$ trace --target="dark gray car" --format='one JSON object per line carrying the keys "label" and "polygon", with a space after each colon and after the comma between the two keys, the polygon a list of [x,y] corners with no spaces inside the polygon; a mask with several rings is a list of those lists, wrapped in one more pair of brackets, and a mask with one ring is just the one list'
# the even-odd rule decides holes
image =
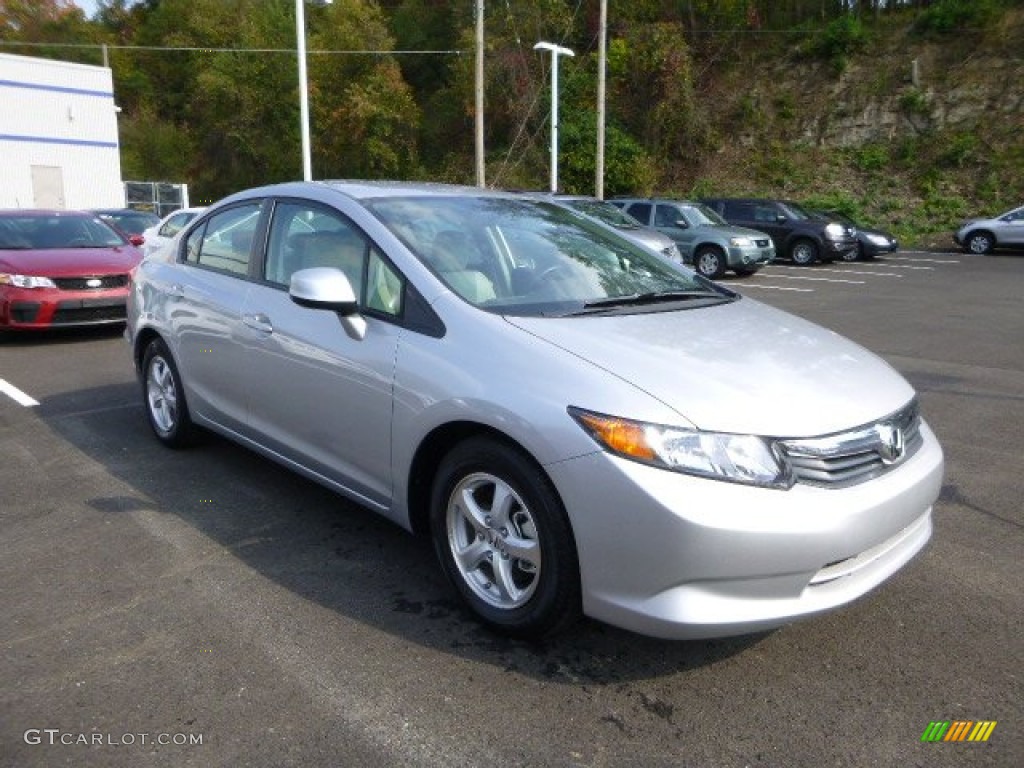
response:
{"label": "dark gray car", "polygon": [[742,276],[749,275],[774,260],[776,251],[770,237],[764,232],[731,225],[708,207],[696,202],[646,198],[617,198],[611,201],[640,222],[671,238],[679,248],[684,262],[693,266],[700,274],[711,279],[718,279],[729,269]]}
{"label": "dark gray car", "polygon": [[703,201],[731,224],[755,227],[768,233],[771,237],[779,254],[788,257],[797,265],[808,265],[817,261],[830,262],[837,258],[846,259],[844,254],[857,249],[856,233],[854,228],[833,219],[817,216],[794,201],[757,198],[714,198]]}

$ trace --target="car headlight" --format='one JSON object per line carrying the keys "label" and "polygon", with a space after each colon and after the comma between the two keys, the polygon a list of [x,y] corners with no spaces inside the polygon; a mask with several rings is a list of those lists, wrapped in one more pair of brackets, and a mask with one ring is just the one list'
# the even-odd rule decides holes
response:
{"label": "car headlight", "polygon": [[8,273],[0,273],[0,285],[10,285],[15,287],[28,289],[39,288],[56,288],[55,284],[50,278],[38,276],[24,275]]}
{"label": "car headlight", "polygon": [[774,488],[788,488],[792,486],[792,477],[783,461],[774,452],[770,441],[758,436],[711,432],[653,424],[605,415],[571,407],[568,412],[596,442],[611,453],[628,459],[674,471],[707,478]]}
{"label": "car headlight", "polygon": [[752,247],[754,243],[753,239],[749,237],[731,237],[730,240],[730,245],[736,247]]}
{"label": "car headlight", "polygon": [[871,242],[876,245],[883,246],[888,246],[890,242],[889,238],[882,235],[872,234],[867,234],[867,239]]}
{"label": "car headlight", "polygon": [[825,230],[826,235],[831,239],[842,239],[845,235],[845,228],[840,224],[833,222],[826,225]]}

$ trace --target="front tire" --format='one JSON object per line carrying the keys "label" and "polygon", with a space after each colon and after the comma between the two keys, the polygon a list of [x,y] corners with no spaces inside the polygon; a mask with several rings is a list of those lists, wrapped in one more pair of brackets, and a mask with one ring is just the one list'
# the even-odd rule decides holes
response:
{"label": "front tire", "polygon": [[818,247],[813,241],[806,239],[800,239],[793,244],[790,251],[790,257],[795,264],[802,266],[806,266],[811,264],[818,260]]}
{"label": "front tire", "polygon": [[694,257],[694,266],[697,272],[706,278],[714,280],[719,278],[726,272],[726,260],[725,255],[720,249],[710,246],[703,246],[696,251]]}
{"label": "front tire", "polygon": [[981,255],[988,254],[993,251],[995,244],[994,238],[990,233],[983,231],[976,231],[968,234],[965,240],[965,250],[970,253]]}
{"label": "front tire", "polygon": [[445,574],[475,614],[486,624],[505,634],[534,639],[553,633],[573,622],[580,614],[580,577],[574,538],[563,505],[545,473],[531,458],[504,442],[479,436],[456,445],[440,464],[432,489],[430,517],[432,539]]}
{"label": "front tire", "polygon": [[863,247],[859,242],[856,247],[845,251],[841,252],[841,257],[844,262],[853,262],[864,259],[863,252]]}
{"label": "front tire", "polygon": [[155,338],[147,347],[143,359],[143,372],[142,383],[144,404],[150,425],[157,438],[166,445],[173,448],[186,447],[195,441],[196,429],[191,420],[181,380],[172,356],[164,341]]}

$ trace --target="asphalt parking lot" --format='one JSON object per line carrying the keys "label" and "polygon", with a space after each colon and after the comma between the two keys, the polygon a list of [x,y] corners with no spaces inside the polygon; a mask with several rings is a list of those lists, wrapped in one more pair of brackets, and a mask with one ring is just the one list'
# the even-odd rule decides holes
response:
{"label": "asphalt parking lot", "polygon": [[[780,262],[749,278],[724,280],[732,289],[831,327],[882,355],[911,381],[946,452],[946,477],[928,550],[877,592],[839,612],[757,636],[710,642],[663,642],[589,622],[541,646],[505,640],[483,630],[460,608],[443,580],[429,544],[232,444],[213,438],[198,448],[176,453],[160,446],[148,431],[125,343],[117,331],[65,332],[0,341],[0,586],[0,766],[143,766],[1024,766],[1024,254],[900,253],[872,262],[798,268]],[[997,721],[986,743],[921,741],[932,721]]]}

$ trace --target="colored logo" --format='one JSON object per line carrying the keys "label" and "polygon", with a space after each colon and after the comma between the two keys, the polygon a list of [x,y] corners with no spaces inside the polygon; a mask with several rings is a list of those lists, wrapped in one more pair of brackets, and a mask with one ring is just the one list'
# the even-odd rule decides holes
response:
{"label": "colored logo", "polygon": [[940,741],[949,742],[981,742],[988,741],[998,721],[931,721],[921,736],[921,742],[936,742]]}

